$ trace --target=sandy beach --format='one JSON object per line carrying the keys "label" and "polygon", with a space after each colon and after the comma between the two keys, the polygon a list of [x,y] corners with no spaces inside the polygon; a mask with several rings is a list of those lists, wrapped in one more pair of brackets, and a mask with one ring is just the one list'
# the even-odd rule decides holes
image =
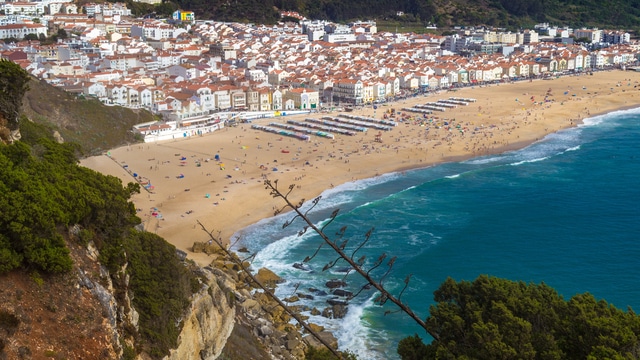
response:
{"label": "sandy beach", "polygon": [[[354,136],[338,135],[333,139],[311,136],[309,142],[252,129],[250,124],[241,124],[199,137],[144,144],[134,144],[110,150],[109,154],[83,159],[81,165],[122,179],[123,183],[137,181],[153,190],[143,190],[132,198],[147,231],[157,233],[203,266],[210,262],[207,255],[190,251],[194,242],[209,240],[198,224],[197,220],[227,241],[239,230],[273,214],[275,208],[283,205],[281,200],[272,198],[264,187],[264,179],[278,180],[283,189],[295,183],[292,199],[312,199],[330,187],[382,174],[521,148],[555,131],[578,125],[584,118],[617,110],[640,106],[639,72],[614,70],[585,75],[459,89],[409,98],[401,101],[356,109],[347,114],[381,118],[393,108],[396,112],[395,120],[404,119],[392,131],[371,130]],[[477,101],[425,116],[408,112],[401,109],[452,97],[471,98]],[[253,124],[267,125],[271,121],[283,123],[291,119],[302,121],[306,117],[338,116],[338,112],[256,120]]]}

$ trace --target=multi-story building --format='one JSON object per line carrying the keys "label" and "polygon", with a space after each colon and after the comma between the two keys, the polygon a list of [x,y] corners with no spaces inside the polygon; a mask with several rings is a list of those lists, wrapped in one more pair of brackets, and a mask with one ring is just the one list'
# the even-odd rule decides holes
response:
{"label": "multi-story building", "polygon": [[305,110],[310,109],[315,109],[319,107],[319,93],[316,91],[309,90],[305,88],[298,88],[292,89],[284,93],[283,98],[285,100],[293,100],[294,108],[299,109]]}
{"label": "multi-story building", "polygon": [[210,52],[212,56],[216,56],[220,57],[223,62],[230,59],[236,59],[237,57],[236,51],[234,47],[223,43],[218,43],[210,45]]}
{"label": "multi-story building", "polygon": [[525,30],[523,33],[523,43],[526,44],[536,43],[539,42],[539,37],[537,32],[532,30]]}
{"label": "multi-story building", "polygon": [[576,39],[584,38],[588,39],[589,42],[594,43],[600,43],[602,40],[602,30],[594,29],[580,29],[574,31],[574,35]]}
{"label": "multi-story building", "polygon": [[605,31],[604,34],[603,41],[610,44],[625,44],[630,42],[630,34],[626,32],[618,31]]}
{"label": "multi-story building", "polygon": [[363,103],[363,85],[362,81],[358,80],[346,79],[342,79],[334,82],[332,98],[340,102],[345,102],[353,104],[359,105]]}
{"label": "multi-story building", "polygon": [[9,25],[0,26],[0,39],[10,38],[23,39],[27,35],[32,34],[38,36],[42,35],[46,37],[47,35],[47,27],[40,24],[7,24]]}

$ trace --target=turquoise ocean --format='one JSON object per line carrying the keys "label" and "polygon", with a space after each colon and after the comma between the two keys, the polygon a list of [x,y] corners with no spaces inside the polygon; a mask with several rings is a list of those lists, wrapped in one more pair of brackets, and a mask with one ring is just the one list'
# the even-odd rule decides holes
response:
{"label": "turquoise ocean", "polygon": [[[370,263],[383,253],[398,257],[384,284],[397,295],[407,274],[413,276],[401,299],[423,318],[428,317],[428,308],[433,302],[433,291],[448,277],[458,280],[473,280],[481,274],[528,282],[545,283],[556,289],[566,300],[577,293],[589,292],[599,299],[604,299],[618,308],[640,310],[640,109],[631,109],[586,119],[581,126],[554,133],[521,150],[382,176],[350,183],[325,191],[319,204],[310,214],[315,224],[325,224],[333,209],[340,208],[339,216],[325,230],[331,237],[344,225],[350,248],[360,243],[369,229],[374,228],[371,238],[358,255],[367,254]],[[343,277],[344,263],[339,263],[329,271],[322,272],[322,267],[336,256],[324,247],[303,271],[292,266],[315,252],[320,242],[319,237],[310,232],[300,237],[301,222],[283,230],[282,225],[289,215],[264,220],[235,234],[241,238],[239,245],[257,253],[253,268],[268,267],[288,281],[278,287],[278,296],[285,297],[298,293],[312,294],[309,287],[328,291],[324,284],[328,279]],[[429,342],[427,334],[403,313],[384,314],[386,310],[396,310],[392,305],[378,306],[373,301],[375,294],[368,290],[352,300],[346,318],[332,320],[313,315],[310,320],[335,332],[341,349],[354,351],[362,359],[397,359],[396,348],[399,339],[416,333]],[[314,299],[297,303],[323,310],[328,297],[315,295]],[[363,283],[355,273],[347,277],[349,289],[356,291]]]}

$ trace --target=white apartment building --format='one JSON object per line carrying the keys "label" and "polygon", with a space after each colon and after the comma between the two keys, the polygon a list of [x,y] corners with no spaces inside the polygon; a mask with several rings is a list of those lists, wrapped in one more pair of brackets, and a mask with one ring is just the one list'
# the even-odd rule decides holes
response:
{"label": "white apartment building", "polygon": [[602,30],[593,29],[580,29],[574,31],[574,35],[576,39],[585,38],[586,38],[592,43],[600,43],[602,40]]}
{"label": "white apartment building", "polygon": [[539,36],[537,32],[532,30],[525,30],[523,33],[523,44],[528,44],[535,43],[539,42]]}
{"label": "white apartment building", "polygon": [[135,24],[131,26],[131,36],[135,36],[140,37],[146,40],[149,39],[155,40],[166,39],[173,39],[177,38],[180,34],[187,33],[187,30],[182,28],[175,28],[174,26],[157,21],[146,21],[141,25]]}
{"label": "white apartment building", "polygon": [[4,10],[5,15],[25,15],[36,16],[45,14],[45,8],[43,2],[12,2],[3,4],[0,8]]}
{"label": "white apartment building", "polygon": [[47,28],[40,24],[7,24],[9,25],[0,26],[0,39],[9,38],[23,39],[26,35],[33,34],[37,36],[44,35],[45,37],[48,36]]}

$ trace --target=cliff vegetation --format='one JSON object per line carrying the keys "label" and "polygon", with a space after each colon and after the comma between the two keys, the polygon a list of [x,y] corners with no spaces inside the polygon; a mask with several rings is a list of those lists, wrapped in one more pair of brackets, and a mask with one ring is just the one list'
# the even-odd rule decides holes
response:
{"label": "cliff vegetation", "polygon": [[[79,358],[68,344],[74,338],[61,338],[59,344],[42,339],[43,346],[32,346],[34,321],[31,306],[37,310],[42,299],[34,295],[33,303],[25,302],[24,292],[40,294],[51,302],[42,305],[54,314],[62,307],[73,309],[72,300],[102,303],[103,317],[92,315],[78,322],[90,319],[101,332],[110,333],[116,338],[104,342],[110,345],[95,350],[108,352],[94,357],[110,358],[109,348],[128,359],[143,351],[152,358],[161,358],[177,345],[183,318],[190,304],[190,297],[202,288],[204,277],[197,266],[179,257],[174,247],[156,235],[135,230],[140,221],[129,196],[140,191],[139,184],[128,183],[125,187],[118,178],[104,175],[77,165],[81,147],[74,143],[58,143],[47,127],[32,122],[23,116],[16,121],[4,110],[19,111],[20,92],[25,90],[28,77],[16,64],[2,61],[1,83],[13,101],[3,108],[2,115],[13,131],[12,124],[20,124],[21,141],[0,144],[0,268],[0,285],[7,297],[0,307],[0,354],[13,358],[54,353],[66,358]],[[98,262],[94,271],[80,267],[77,261],[85,256]],[[36,287],[19,288],[4,285],[27,282],[20,274],[30,277]],[[65,297],[64,289],[78,297]],[[52,326],[49,331],[60,332],[59,326]],[[25,81],[17,87],[7,86],[19,81]],[[35,321],[44,323],[46,318],[41,315]],[[60,293],[50,292],[49,288],[59,289]],[[107,319],[106,326],[98,325]],[[85,292],[92,293],[89,300]]]}

